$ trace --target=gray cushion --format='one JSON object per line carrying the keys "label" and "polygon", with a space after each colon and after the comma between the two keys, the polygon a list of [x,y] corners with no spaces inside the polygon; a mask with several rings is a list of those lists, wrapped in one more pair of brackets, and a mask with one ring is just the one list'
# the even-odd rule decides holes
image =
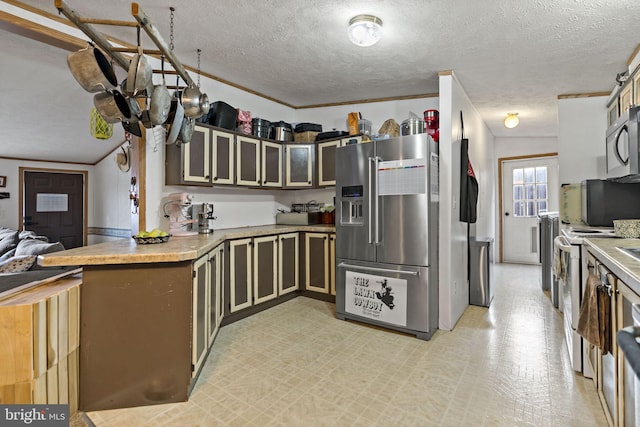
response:
{"label": "gray cushion", "polygon": [[20,232],[19,233],[19,240],[27,239],[28,238],[32,238],[42,240],[46,242],[48,242],[48,238],[45,236],[39,236],[33,231],[25,230]]}
{"label": "gray cushion", "polygon": [[6,233],[0,237],[0,256],[12,249],[16,248],[18,241],[18,231],[11,231],[10,233]]}
{"label": "gray cushion", "polygon": [[65,249],[63,245],[59,242],[50,243],[46,242],[36,239],[24,239],[19,242],[16,248],[15,256],[28,255],[39,255],[52,252],[61,251]]}
{"label": "gray cushion", "polygon": [[16,230],[3,227],[0,227],[0,239],[1,239],[8,234],[11,234],[16,232]]}
{"label": "gray cushion", "polygon": [[[26,239],[20,241],[17,246],[15,256],[28,255],[39,255],[54,252],[61,251],[65,249],[63,245],[59,242],[49,243],[36,239]],[[48,268],[39,266],[35,261],[30,270],[36,270],[45,269]]]}
{"label": "gray cushion", "polygon": [[0,256],[0,262],[6,261],[8,259],[14,256],[15,254],[16,249],[14,248],[12,249]]}

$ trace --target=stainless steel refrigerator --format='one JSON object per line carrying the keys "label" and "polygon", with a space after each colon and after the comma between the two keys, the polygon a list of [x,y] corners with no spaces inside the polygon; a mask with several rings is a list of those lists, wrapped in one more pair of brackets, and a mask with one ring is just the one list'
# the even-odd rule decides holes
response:
{"label": "stainless steel refrigerator", "polygon": [[422,339],[430,339],[438,326],[438,204],[439,200],[437,144],[426,134],[419,134],[338,148],[336,155],[337,182],[336,187],[336,316],[340,319],[351,319],[413,334]]}

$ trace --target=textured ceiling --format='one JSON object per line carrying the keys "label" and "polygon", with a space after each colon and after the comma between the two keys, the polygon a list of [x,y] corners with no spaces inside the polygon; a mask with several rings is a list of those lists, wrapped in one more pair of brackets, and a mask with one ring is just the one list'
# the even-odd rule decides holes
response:
{"label": "textured ceiling", "polygon": [[[438,71],[452,69],[495,136],[525,137],[557,135],[557,95],[564,94],[610,92],[615,84],[615,75],[627,68],[626,61],[640,41],[634,34],[640,20],[640,2],[636,0],[400,0],[347,1],[275,0],[254,1],[155,0],[137,2],[169,43],[169,6],[175,7],[175,53],[184,64],[196,66],[196,49],[202,49],[202,70],[221,78],[296,107],[388,97],[438,93]],[[8,72],[6,62],[18,60],[25,68],[39,63],[44,76],[35,75],[51,89],[49,111],[63,107],[58,103],[67,103],[69,116],[86,114],[87,96],[73,100],[54,91],[75,83],[68,75],[65,62],[55,59],[63,52],[14,35],[5,39],[3,32],[0,72]],[[360,48],[350,44],[346,35],[346,27],[350,17],[364,13],[374,14],[383,20],[384,37],[380,43],[370,48]],[[66,1],[82,16],[131,21],[131,2],[123,0]],[[99,27],[104,31],[130,43],[135,42],[135,32],[129,28]],[[503,117],[510,111],[519,112],[521,122],[518,128],[509,131],[502,124]],[[22,0],[28,4],[50,13],[56,13],[53,0]],[[3,93],[16,87],[15,81],[2,78],[0,84]],[[78,155],[77,161],[97,161],[99,152]],[[16,79],[26,86],[35,79],[21,74]],[[143,44],[152,44],[143,38]]]}

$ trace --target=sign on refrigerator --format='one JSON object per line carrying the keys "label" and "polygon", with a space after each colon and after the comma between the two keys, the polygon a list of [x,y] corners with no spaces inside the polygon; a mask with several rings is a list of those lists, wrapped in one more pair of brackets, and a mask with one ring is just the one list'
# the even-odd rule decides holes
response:
{"label": "sign on refrigerator", "polygon": [[345,311],[351,314],[390,324],[406,327],[407,321],[407,280],[366,274],[352,271],[346,271],[345,296]]}

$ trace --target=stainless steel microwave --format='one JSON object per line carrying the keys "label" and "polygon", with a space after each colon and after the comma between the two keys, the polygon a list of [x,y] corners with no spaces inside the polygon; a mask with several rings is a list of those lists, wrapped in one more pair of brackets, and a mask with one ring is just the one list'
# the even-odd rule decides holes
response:
{"label": "stainless steel microwave", "polygon": [[606,160],[607,178],[622,182],[640,182],[640,161],[639,132],[640,106],[632,106],[626,111],[607,129],[606,138]]}
{"label": "stainless steel microwave", "polygon": [[581,185],[582,221],[591,226],[612,227],[614,219],[640,219],[640,183],[628,183],[616,182],[609,180],[603,180],[594,179],[582,181]]}

